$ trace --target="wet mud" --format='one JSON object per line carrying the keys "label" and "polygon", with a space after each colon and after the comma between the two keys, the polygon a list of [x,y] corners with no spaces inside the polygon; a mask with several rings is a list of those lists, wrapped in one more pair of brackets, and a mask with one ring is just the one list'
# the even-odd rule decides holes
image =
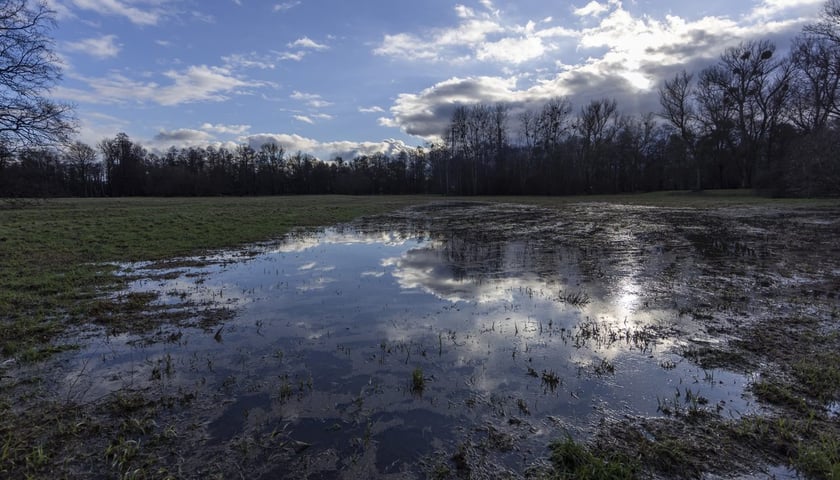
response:
{"label": "wet mud", "polygon": [[14,409],[27,416],[25,405],[38,404],[70,432],[44,432],[44,441],[65,472],[103,478],[231,478],[492,478],[551,477],[548,444],[567,437],[590,446],[594,452],[624,452],[642,477],[822,476],[826,470],[804,464],[809,448],[838,433],[839,365],[837,356],[840,271],[840,211],[828,208],[752,206],[705,210],[584,203],[555,208],[473,202],[442,202],[313,232],[299,232],[280,241],[173,263],[124,265],[130,286],[112,298],[147,300],[135,328],[118,329],[102,321],[83,328],[82,347],[41,365],[3,365],[3,386]]}

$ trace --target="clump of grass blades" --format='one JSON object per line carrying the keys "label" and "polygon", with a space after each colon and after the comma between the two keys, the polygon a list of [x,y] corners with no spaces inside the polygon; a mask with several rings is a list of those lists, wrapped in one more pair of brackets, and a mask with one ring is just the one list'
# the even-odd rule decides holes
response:
{"label": "clump of grass blades", "polygon": [[423,392],[425,388],[425,380],[423,370],[420,368],[415,368],[412,373],[412,382],[411,387],[411,391],[418,394]]}
{"label": "clump of grass blades", "polygon": [[580,291],[572,293],[568,292],[561,292],[559,297],[561,302],[574,306],[578,307],[582,307],[590,303],[591,299],[587,293]]}
{"label": "clump of grass blades", "polygon": [[630,459],[619,456],[607,458],[602,458],[594,454],[584,446],[577,443],[569,437],[562,441],[557,441],[550,445],[551,454],[550,458],[553,468],[550,478],[557,479],[574,479],[579,480],[600,479],[614,480],[632,479],[636,477],[637,467]]}

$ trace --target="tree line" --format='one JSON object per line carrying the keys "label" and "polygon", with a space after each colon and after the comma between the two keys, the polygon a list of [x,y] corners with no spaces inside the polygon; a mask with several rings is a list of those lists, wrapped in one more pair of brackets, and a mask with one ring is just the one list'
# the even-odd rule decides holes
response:
{"label": "tree line", "polygon": [[519,194],[554,195],[633,192],[676,189],[751,188],[779,195],[840,195],[840,21],[840,0],[828,0],[819,21],[804,28],[783,57],[770,41],[748,41],[725,50],[715,63],[698,72],[682,72],[663,82],[659,90],[660,110],[640,115],[624,115],[615,99],[594,99],[576,110],[570,98],[554,97],[537,108],[523,109],[507,103],[464,105],[456,107],[440,142],[390,156],[379,154],[321,160],[302,152],[291,153],[272,143],[259,146],[171,148],[163,153],[150,152],[123,133],[101,141],[96,147],[77,142],[63,148],[25,146],[19,149],[0,135],[0,196],[119,196],[262,195],[327,193],[368,194],[438,193],[470,195]]}

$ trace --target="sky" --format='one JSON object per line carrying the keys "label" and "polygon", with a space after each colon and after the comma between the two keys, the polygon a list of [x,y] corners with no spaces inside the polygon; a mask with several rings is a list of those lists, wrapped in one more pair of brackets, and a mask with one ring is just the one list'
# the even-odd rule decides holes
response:
{"label": "sky", "polygon": [[301,151],[325,159],[380,152],[389,153],[434,142],[445,129],[457,104],[508,102],[513,118],[521,110],[538,108],[552,97],[567,96],[577,111],[592,99],[615,98],[622,113],[630,115],[658,110],[658,89],[664,80],[684,69],[694,73],[715,62],[726,48],[750,40],[771,40],[782,54],[803,25],[815,21],[824,0],[708,0],[696,1],[638,0],[564,1],[516,0],[410,1],[400,0],[48,0],[57,20],[54,50],[63,61],[63,78],[51,95],[74,105],[79,124],[78,139],[91,145],[122,132],[154,152],[175,147],[277,143],[291,153]]}

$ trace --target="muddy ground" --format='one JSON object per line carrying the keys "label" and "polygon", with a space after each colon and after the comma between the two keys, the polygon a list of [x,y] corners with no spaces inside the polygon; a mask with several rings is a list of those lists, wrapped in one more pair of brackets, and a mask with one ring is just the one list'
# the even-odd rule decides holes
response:
{"label": "muddy ground", "polygon": [[[395,262],[404,289],[435,296],[449,322],[487,307],[472,297],[477,286],[510,279],[511,270],[529,276],[512,298],[540,297],[569,311],[560,330],[537,310],[498,336],[494,320],[471,329],[443,329],[400,343],[372,342],[367,350],[334,337],[317,340],[336,356],[370,371],[337,374],[329,360],[317,369],[311,331],[260,360],[283,367],[268,380],[254,374],[253,359],[243,359],[239,371],[195,350],[190,361],[183,345],[231,345],[264,327],[244,313],[252,300],[245,288],[240,295],[205,295],[202,286],[216,272],[278,248],[260,244],[234,253],[126,267],[135,289],[104,297],[101,315],[58,342],[73,348],[37,365],[9,359],[0,366],[3,424],[0,472],[9,478],[303,478],[584,478],[550,442],[570,438],[586,452],[592,469],[617,478],[840,478],[840,208],[766,205],[701,209],[581,203],[552,207],[471,202],[446,202],[363,219],[334,229],[339,234],[418,241],[418,246]],[[586,404],[592,399],[614,397],[589,394],[586,385],[619,385],[628,371],[626,356],[654,366],[647,376],[666,378],[675,371],[701,372],[708,388],[733,378],[745,378],[739,398],[716,401],[687,384],[638,405]],[[446,359],[492,337],[505,356],[520,354],[521,383],[532,389],[519,395],[512,386],[502,395],[483,394],[465,378],[447,383]],[[570,343],[578,350],[596,352],[600,363],[578,360],[567,367],[581,378],[575,391],[560,365],[530,364],[523,329],[551,349]],[[334,392],[327,386],[390,366],[403,369],[381,385],[362,383],[355,398]],[[407,425],[447,425],[458,418],[451,434],[427,437]],[[632,279],[632,301],[620,315],[608,307]],[[136,318],[135,329],[109,321],[116,316]],[[126,345],[141,345],[157,353],[125,354]],[[574,397],[583,397],[565,417],[560,404]],[[303,232],[286,241],[286,245],[316,241]],[[332,410],[320,420],[310,411],[322,403]],[[423,367],[418,386],[408,375],[415,363]],[[401,410],[375,413],[393,401],[409,406]],[[440,348],[438,364],[424,361]],[[406,271],[437,273],[431,276],[407,276]],[[132,358],[103,367],[121,354]],[[498,353],[494,351],[481,360],[487,366]],[[403,441],[412,448],[385,449]],[[180,289],[156,286],[177,281]],[[628,327],[627,316],[642,319]],[[307,415],[289,415],[293,407]]]}

